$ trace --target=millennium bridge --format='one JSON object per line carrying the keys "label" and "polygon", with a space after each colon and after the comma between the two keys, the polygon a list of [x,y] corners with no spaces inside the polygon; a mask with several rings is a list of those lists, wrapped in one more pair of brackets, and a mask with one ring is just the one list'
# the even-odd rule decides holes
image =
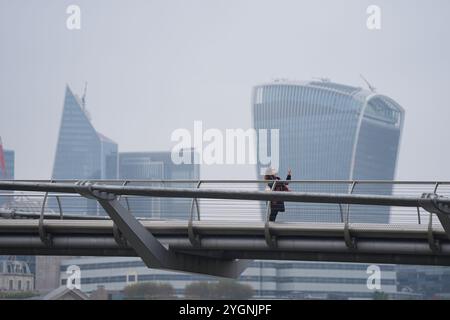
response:
{"label": "millennium bridge", "polygon": [[[267,181],[259,180],[73,180],[0,180],[0,199],[4,204],[0,208],[0,255],[116,256],[139,256],[148,267],[236,278],[244,271],[251,260],[290,260],[429,265],[450,266],[450,182],[436,181],[317,181],[289,180],[289,192],[277,192],[267,187]],[[270,201],[285,201],[287,211],[279,214],[276,222],[269,221]]]}

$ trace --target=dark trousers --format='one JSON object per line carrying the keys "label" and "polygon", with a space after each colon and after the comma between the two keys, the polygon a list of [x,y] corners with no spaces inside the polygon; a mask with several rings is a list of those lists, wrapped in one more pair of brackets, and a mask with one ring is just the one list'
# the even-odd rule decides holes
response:
{"label": "dark trousers", "polygon": [[279,212],[279,211],[275,209],[271,209],[271,212],[269,217],[269,221],[270,221],[274,222],[276,219],[277,215]]}

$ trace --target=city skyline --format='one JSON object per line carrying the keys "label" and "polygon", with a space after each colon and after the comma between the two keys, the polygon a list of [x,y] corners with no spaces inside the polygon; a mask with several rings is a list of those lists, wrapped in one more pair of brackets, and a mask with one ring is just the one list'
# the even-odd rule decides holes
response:
{"label": "city skyline", "polygon": [[[383,15],[382,29],[377,31],[367,30],[366,23],[368,1],[352,1],[343,6],[337,1],[324,1],[320,4],[286,0],[276,5],[268,1],[227,2],[227,6],[217,6],[201,0],[188,2],[160,3],[137,2],[125,9],[116,1],[80,2],[83,18],[81,30],[69,31],[65,23],[68,0],[44,5],[0,2],[0,35],[5,45],[0,54],[0,82],[3,88],[0,98],[1,109],[9,115],[0,119],[1,134],[6,148],[17,151],[16,177],[20,179],[45,179],[50,177],[54,157],[63,91],[66,81],[78,92],[83,92],[84,82],[88,81],[87,103],[95,126],[119,144],[122,151],[153,151],[170,149],[170,133],[178,128],[190,127],[195,120],[202,119],[206,126],[216,128],[251,128],[249,87],[274,78],[309,79],[319,76],[329,77],[336,82],[365,86],[359,76],[360,72],[380,91],[394,98],[408,111],[400,150],[397,180],[450,180],[450,171],[446,165],[450,156],[441,143],[449,137],[446,120],[450,117],[446,92],[450,75],[440,70],[449,70],[450,45],[443,40],[450,37],[445,14],[450,5],[447,1],[438,1],[439,5],[430,5],[425,1],[417,1],[413,7],[407,1],[378,1]],[[202,178],[254,178],[254,169],[243,166],[202,166]],[[101,20],[96,18],[100,9],[104,14]],[[439,149],[440,157],[429,156]]]}
{"label": "city skyline", "polygon": [[[318,82],[277,82],[254,86],[253,91],[253,104],[256,129],[280,128],[280,150],[283,155],[288,145],[292,152],[281,163],[281,170],[285,170],[289,162],[296,163],[303,152],[296,146],[294,136],[302,137],[300,145],[306,145],[307,151],[316,146],[326,158],[334,158],[335,166],[324,171],[310,163],[303,170],[310,173],[305,179],[316,179],[319,173],[323,179],[343,179],[361,166],[353,164],[351,157],[354,144],[358,144],[357,158],[362,157],[363,168],[368,165],[368,169],[355,173],[372,179],[376,176],[388,179],[394,172],[403,116],[403,109],[388,97],[350,86],[326,81]],[[305,294],[331,294],[350,297],[370,297],[373,293],[365,287],[365,281],[367,265],[361,264],[357,265],[340,263],[286,262],[271,262],[255,261],[240,279],[250,284],[261,297],[300,297]],[[65,265],[78,264],[89,278],[89,282],[84,283],[83,291],[92,292],[99,284],[110,290],[122,290],[129,281],[129,275],[133,275],[140,281],[150,280],[167,281],[173,285],[181,296],[185,285],[200,279],[213,279],[201,276],[194,276],[148,269],[138,258],[105,258],[86,257],[81,259],[60,258],[56,261]],[[198,179],[198,165],[177,165],[172,163],[170,151],[160,152],[119,152],[117,156],[118,162],[118,178],[123,180],[144,179]],[[61,123],[62,140],[67,143],[70,139],[79,147],[93,139],[88,139],[80,146],[80,138],[92,132],[95,137],[98,133],[90,123],[87,111],[82,104],[82,100],[67,87],[64,107],[65,111]],[[167,199],[143,199],[129,199],[126,206],[137,216],[163,219],[186,218],[190,205],[190,200],[176,199],[175,203]],[[382,141],[377,134],[369,130],[369,139],[366,131],[370,125],[389,130],[391,126],[398,131],[391,139],[390,153],[384,155],[393,159],[383,171],[379,171],[372,160],[367,160],[367,144],[377,145]],[[340,127],[332,126],[336,131],[329,137],[337,139],[334,143],[348,141],[347,152],[338,163],[335,154],[328,154],[330,141],[319,134],[331,123],[339,123]],[[394,267],[381,265],[384,276],[382,283],[385,291],[396,295],[396,273]],[[380,210],[376,219],[360,216],[358,222],[369,222],[388,223],[387,210]],[[63,158],[74,158],[83,163],[90,155],[73,156],[73,150],[67,150]],[[334,214],[312,220],[335,221],[339,216],[335,209]],[[295,208],[288,206],[289,222],[297,219]],[[290,115],[296,126],[285,126],[286,115]],[[66,281],[65,267],[60,267],[62,284]],[[347,137],[361,131],[362,138],[354,139]],[[308,130],[299,131],[303,124],[302,119],[309,124]],[[49,259],[41,258],[38,262],[48,267]],[[357,121],[357,112],[364,114],[361,122]],[[329,103],[336,100],[340,101],[334,106]],[[95,166],[84,168],[91,172]],[[273,276],[258,276],[258,274],[270,274]],[[319,106],[320,111],[310,106]],[[173,211],[182,213],[174,216]],[[314,120],[309,117],[316,114]],[[123,267],[127,266],[125,275]]]}
{"label": "city skyline", "polygon": [[[98,132],[93,129],[101,142],[106,145],[111,144],[117,145],[115,152],[119,155],[119,152],[125,154],[150,152],[151,153],[161,153],[168,152],[167,150],[172,146],[173,148],[173,142],[170,142],[165,150],[153,150],[150,148],[151,151],[145,150],[141,150],[123,151],[118,148],[120,146],[106,136]],[[76,94],[73,93],[69,85],[66,83],[66,89],[65,100],[63,105],[67,105],[68,97],[71,99],[83,109],[83,115],[92,127],[92,119],[84,100],[85,96],[81,98]],[[114,175],[112,172],[116,172],[115,175],[119,177],[119,172],[118,168],[119,164],[118,155],[116,161],[112,161],[115,163],[115,168],[110,168],[111,172],[107,173],[102,171],[99,176],[97,173],[90,177],[91,178],[104,179],[108,177],[113,179]],[[270,82],[259,82],[266,84],[270,83],[274,84],[283,82],[292,84],[305,83],[305,81],[294,80],[294,81],[284,78],[276,79]],[[52,178],[59,178],[55,174],[55,164],[57,163],[58,151],[60,141],[57,145],[55,153],[55,160],[52,167]],[[344,85],[355,90],[359,90],[362,92],[369,92],[370,88],[365,89],[361,86],[355,87],[348,85]],[[331,83],[329,78],[322,78],[318,79],[324,84]],[[225,166],[229,167],[230,165],[223,164],[219,165],[211,165],[211,167]],[[14,152],[5,148],[5,155],[11,152],[14,154]],[[260,174],[256,173],[255,178],[256,179],[260,178]],[[311,80],[310,83],[320,83],[316,80]],[[80,178],[87,178],[87,175],[80,175]],[[246,166],[251,166],[258,167],[258,165],[254,165],[246,164]],[[105,163],[100,166],[104,168],[107,164]],[[209,165],[201,163],[201,167]],[[379,95],[375,90],[372,94]],[[400,151],[401,144],[399,144],[398,151]],[[58,132],[61,136],[61,127]],[[250,129],[250,127],[242,129],[244,130]],[[235,167],[238,165],[234,164],[231,167]],[[62,175],[59,179],[63,179]],[[240,129],[242,128],[232,128],[235,129]],[[62,118],[65,117],[63,113]],[[111,166],[112,162],[108,165]]]}
{"label": "city skyline", "polygon": [[[205,298],[220,297],[275,300],[314,299],[423,299],[450,297],[450,170],[449,129],[450,41],[450,0],[399,0],[170,0],[96,0],[0,0],[0,189],[0,298],[59,297],[93,299],[163,298]],[[229,295],[212,294],[220,289]]]}

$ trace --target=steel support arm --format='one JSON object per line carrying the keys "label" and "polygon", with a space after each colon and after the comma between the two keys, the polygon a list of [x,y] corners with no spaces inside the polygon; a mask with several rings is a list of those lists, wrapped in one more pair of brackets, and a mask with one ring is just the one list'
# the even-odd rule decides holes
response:
{"label": "steel support arm", "polygon": [[118,227],[123,236],[148,267],[153,268],[175,270],[196,273],[206,274],[223,277],[236,278],[246,269],[249,261],[243,260],[236,260],[222,259],[191,255],[173,251],[165,247],[125,208],[120,204],[115,195],[102,192],[93,191],[92,194]]}
{"label": "steel support arm", "polygon": [[441,202],[440,199],[446,199],[434,193],[425,193],[421,195],[423,200],[421,206],[431,214],[436,214],[449,239],[450,239],[450,204]]}

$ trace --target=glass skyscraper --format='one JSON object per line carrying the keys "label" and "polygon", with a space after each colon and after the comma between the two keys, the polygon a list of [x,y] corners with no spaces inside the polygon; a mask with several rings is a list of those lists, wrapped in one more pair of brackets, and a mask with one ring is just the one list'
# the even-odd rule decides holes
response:
{"label": "glass skyscraper", "polygon": [[[166,151],[162,152],[124,152],[119,154],[119,177],[123,180],[157,180],[154,182],[133,182],[133,185],[149,185],[163,187],[171,186],[166,182],[160,180],[198,180],[200,177],[200,165],[193,162],[194,152],[192,149],[185,149],[181,151],[190,154],[192,164],[174,164],[171,159],[171,152]],[[141,198],[137,197],[128,201],[127,206],[134,215],[144,217],[168,219],[187,219],[189,214],[191,199],[154,198]],[[196,183],[186,183],[183,187],[190,187]]]}
{"label": "glass skyscraper", "polygon": [[[284,180],[288,167],[292,169],[293,179],[305,180],[393,180],[394,176],[404,116],[404,109],[390,97],[356,87],[339,84],[328,81],[315,81],[295,82],[282,80],[253,87],[253,121],[255,129],[279,129],[279,175]],[[276,291],[278,296],[289,297],[301,297],[306,294],[323,294],[350,297],[369,297],[373,294],[366,286],[366,264],[299,262],[279,262],[276,268]],[[326,222],[342,222],[340,206],[333,204],[300,204],[286,203],[286,212],[278,215],[277,221]],[[351,206],[349,220],[353,222],[380,223],[388,223],[390,209],[386,207]],[[290,183],[290,189],[296,191],[348,193],[351,185],[333,184],[300,184]],[[393,266],[380,265],[383,276],[382,291],[392,294],[396,292],[396,275]],[[391,187],[361,186],[356,187],[353,193],[367,193],[388,194],[392,192]],[[258,175],[265,169],[258,165]]]}
{"label": "glass skyscraper", "polygon": [[81,99],[72,92],[68,85],[65,94],[64,104],[53,170],[53,179],[113,179],[117,178],[117,158],[118,148],[116,143],[96,131],[89,118],[89,115]]}
{"label": "glass skyscraper", "polygon": [[[103,135],[97,132],[91,123],[89,115],[85,107],[83,100],[73,93],[71,89],[67,85],[66,89],[62,116],[57,146],[55,156],[52,178],[56,180],[67,179],[87,180],[92,179],[116,179],[118,172],[118,147],[116,143]],[[85,206],[87,214],[99,214],[98,206],[95,200],[61,198],[64,213],[72,210],[78,213],[77,206]],[[57,208],[54,198],[49,200],[53,208]]]}
{"label": "glass skyscraper", "polygon": [[[53,169],[52,179],[59,180],[65,179],[74,180],[117,179],[118,173],[118,147],[115,142],[96,131],[92,124],[84,102],[84,98],[80,98],[66,85],[65,96]],[[63,257],[38,256],[36,263],[36,289],[44,292],[49,291],[59,286],[59,263]],[[88,215],[102,215],[106,214],[96,201],[90,199],[65,197],[61,196],[60,199],[63,213],[79,214],[84,212]],[[49,197],[47,206],[58,214],[59,208],[56,199]]]}
{"label": "glass skyscraper", "polygon": [[[272,83],[256,86],[253,91],[253,119],[255,129],[279,129],[280,175],[284,179],[283,174],[292,167],[293,179],[310,180],[392,180],[394,176],[404,116],[404,112],[401,106],[389,97],[356,87],[324,81],[296,82],[279,81]],[[335,205],[296,205],[288,204],[287,215],[279,214],[279,220],[286,218],[290,221],[308,221],[339,222],[341,218],[339,207]],[[370,222],[387,223],[389,219],[389,208],[351,206],[351,222]],[[348,193],[350,186],[332,184],[326,185],[304,184],[300,186],[291,183],[291,189],[298,191]],[[360,186],[355,187],[354,193],[369,193],[387,194],[391,193],[390,186]],[[258,166],[258,173],[265,169]]]}

